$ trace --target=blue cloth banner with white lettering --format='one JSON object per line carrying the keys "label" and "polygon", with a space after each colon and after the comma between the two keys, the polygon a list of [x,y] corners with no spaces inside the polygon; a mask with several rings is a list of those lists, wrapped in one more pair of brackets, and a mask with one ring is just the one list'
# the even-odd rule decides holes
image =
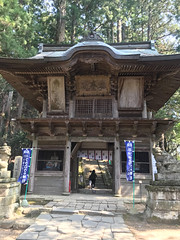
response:
{"label": "blue cloth banner with white lettering", "polygon": [[22,184],[26,184],[28,180],[29,168],[30,168],[31,156],[32,149],[25,149],[21,150],[23,151],[22,155],[22,159],[21,172],[19,178],[18,177],[18,182],[20,182]]}
{"label": "blue cloth banner with white lettering", "polygon": [[126,151],[127,160],[126,167],[126,177],[127,181],[133,181],[133,141],[125,141]]}

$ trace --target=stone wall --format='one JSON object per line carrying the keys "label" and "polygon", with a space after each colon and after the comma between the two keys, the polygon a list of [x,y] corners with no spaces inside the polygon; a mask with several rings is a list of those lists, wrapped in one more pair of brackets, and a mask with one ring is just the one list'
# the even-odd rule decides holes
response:
{"label": "stone wall", "polygon": [[161,219],[171,220],[175,220],[180,219],[180,162],[175,159],[170,155],[164,151],[159,148],[154,149],[154,153],[157,163],[157,167],[158,173],[156,174],[155,181],[145,187],[148,193],[145,212],[147,217],[157,217]]}
{"label": "stone wall", "polygon": [[13,177],[10,181],[8,178],[8,181],[4,179],[0,179],[0,219],[6,217],[4,218],[8,218],[11,217],[14,212],[14,211],[19,205],[20,188],[20,184],[14,181]]}
{"label": "stone wall", "polygon": [[178,219],[180,215],[180,186],[164,186],[148,185],[150,186],[146,186],[148,193],[146,205],[146,216],[149,217],[157,217],[161,219],[172,220]]}

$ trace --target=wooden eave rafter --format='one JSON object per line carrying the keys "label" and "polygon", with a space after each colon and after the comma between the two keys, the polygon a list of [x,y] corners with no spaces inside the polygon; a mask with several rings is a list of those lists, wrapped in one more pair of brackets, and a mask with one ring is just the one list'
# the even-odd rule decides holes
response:
{"label": "wooden eave rafter", "polygon": [[[56,134],[55,128],[66,129],[64,137],[73,135],[73,128],[77,128],[81,129],[82,137],[88,137],[88,129],[95,128],[99,129],[99,131],[93,133],[99,137],[102,137],[108,135],[104,129],[110,128],[113,129],[113,136],[119,136],[124,128],[128,128],[131,129],[132,137],[138,137],[138,131],[143,127],[148,128],[151,135],[158,135],[162,132],[166,130],[173,125],[174,121],[172,120],[167,120],[153,119],[149,120],[141,119],[143,120],[125,119],[121,120],[113,119],[63,119],[65,118],[47,119],[19,119],[20,125],[21,123],[22,128],[30,133],[38,134],[38,129],[49,129],[48,131],[50,136],[55,136]],[[47,134],[47,130],[44,130],[44,136],[46,131]],[[41,130],[41,134],[43,134],[43,130]]]}
{"label": "wooden eave rafter", "polygon": [[[145,86],[145,97],[147,97],[147,107],[151,110],[157,111],[172,95],[180,86],[180,55],[158,56],[151,56],[147,57],[132,55],[127,56],[125,55],[121,58],[118,59],[113,57],[110,53],[102,50],[96,51],[77,51],[67,60],[63,60],[59,58],[29,59],[12,59],[0,58],[0,72],[7,81],[29,102],[38,110],[42,112],[42,105],[43,99],[47,94],[47,84],[46,80],[41,84],[45,84],[44,87],[37,85],[40,83],[34,84],[33,79],[37,79],[43,76],[45,80],[48,75],[63,75],[69,78],[73,77],[77,74],[81,75],[94,74],[112,74],[118,76],[144,76],[149,78],[146,82],[148,87]],[[154,76],[156,76],[156,80],[154,80]]]}
{"label": "wooden eave rafter", "polygon": [[158,56],[152,56],[146,57],[148,56],[130,55],[124,55],[119,59],[113,58],[110,54],[105,51],[97,51],[93,52],[92,50],[87,52],[83,51],[76,52],[71,58],[67,60],[63,60],[60,58],[53,57],[55,58],[33,59],[12,59],[0,58],[1,65],[0,69],[10,72],[17,75],[28,75],[35,74],[33,75],[50,74],[62,74],[70,71],[74,68],[80,67],[78,63],[84,63],[89,64],[90,69],[94,72],[94,67],[96,64],[104,62],[105,64],[109,64],[113,71],[116,67],[119,73],[128,71],[135,72],[147,72],[158,71],[163,72],[172,71],[180,67],[180,55]]}
{"label": "wooden eave rafter", "polygon": [[33,88],[33,91],[32,88],[32,83],[27,85],[27,83],[26,85],[27,80],[26,78],[21,76],[17,76],[11,73],[12,72],[8,72],[2,71],[0,69],[0,72],[5,79],[10,83],[12,87],[16,89],[29,103],[37,109],[37,110],[42,111],[42,104],[43,100],[42,89],[37,88]]}

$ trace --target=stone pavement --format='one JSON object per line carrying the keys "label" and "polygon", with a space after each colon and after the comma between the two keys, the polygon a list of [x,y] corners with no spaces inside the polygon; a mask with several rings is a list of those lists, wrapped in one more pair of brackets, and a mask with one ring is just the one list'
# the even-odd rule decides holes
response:
{"label": "stone pavement", "polygon": [[125,210],[122,199],[117,197],[109,196],[104,196],[92,194],[91,195],[79,194],[72,194],[69,196],[56,196],[46,197],[46,200],[50,200],[50,202],[44,206],[44,211],[37,217],[35,222],[22,233],[16,240],[73,240],[113,240],[111,239],[117,240],[121,239],[130,240],[135,240],[135,238],[124,222],[123,218],[123,214]]}

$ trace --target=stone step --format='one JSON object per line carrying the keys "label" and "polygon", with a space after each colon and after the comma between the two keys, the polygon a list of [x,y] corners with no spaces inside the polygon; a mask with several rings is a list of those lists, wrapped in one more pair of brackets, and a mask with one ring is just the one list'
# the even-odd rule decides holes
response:
{"label": "stone step", "polygon": [[112,189],[106,189],[108,188],[101,189],[97,188],[91,189],[83,188],[85,189],[79,189],[78,191],[79,193],[90,194],[98,194],[96,195],[101,194],[99,195],[103,194],[101,195],[105,194],[108,195],[112,195]]}

